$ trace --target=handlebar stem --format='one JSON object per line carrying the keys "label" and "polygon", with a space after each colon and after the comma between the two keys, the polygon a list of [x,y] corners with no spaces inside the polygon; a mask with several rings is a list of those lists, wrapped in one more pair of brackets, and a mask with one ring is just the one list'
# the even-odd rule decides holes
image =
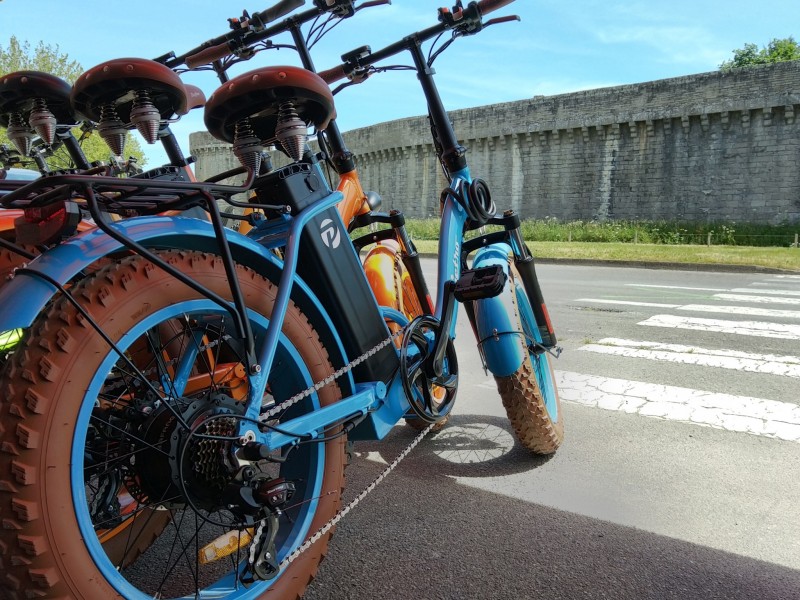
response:
{"label": "handlebar stem", "polygon": [[441,147],[441,158],[450,177],[467,166],[466,155],[466,148],[460,145],[433,78],[435,72],[433,68],[428,65],[419,39],[414,36],[407,38],[408,48],[412,55],[420,83],[427,101],[431,123]]}

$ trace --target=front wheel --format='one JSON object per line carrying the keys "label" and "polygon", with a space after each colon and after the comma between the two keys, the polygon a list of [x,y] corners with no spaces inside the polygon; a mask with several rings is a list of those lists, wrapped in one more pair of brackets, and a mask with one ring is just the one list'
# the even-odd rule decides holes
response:
{"label": "front wheel", "polygon": [[[271,580],[255,577],[251,538],[260,523],[241,511],[242,476],[263,496],[288,484],[294,493],[274,516],[274,560],[279,563],[337,513],[344,481],[345,436],[332,427],[315,443],[301,443],[238,468],[233,447],[249,387],[241,343],[229,313],[137,255],[107,266],[74,286],[71,293],[79,309],[62,296],[33,324],[0,381],[0,509],[4,525],[0,530],[0,596],[16,600],[29,597],[92,599],[204,598],[254,600],[269,592],[280,598],[298,598],[314,575],[327,547],[328,533]],[[328,355],[312,325],[294,304],[289,305],[263,402],[266,407],[291,397],[333,373]],[[220,296],[230,300],[230,290],[220,258],[196,252],[165,251],[162,258]],[[237,266],[237,274],[257,341],[263,339],[276,297],[275,285],[251,270]],[[327,385],[272,419],[273,427],[341,399],[337,385]],[[121,355],[112,350],[91,324],[90,319],[117,345]],[[128,527],[109,544],[105,538],[132,520],[143,526]]]}
{"label": "front wheel", "polygon": [[495,378],[502,401],[517,438],[522,445],[533,453],[545,455],[554,453],[563,441],[564,431],[563,416],[549,353],[541,347],[542,340],[527,294],[524,289],[522,280],[514,264],[510,262],[509,271],[512,297],[517,323],[524,338],[525,355],[519,369],[510,375]]}

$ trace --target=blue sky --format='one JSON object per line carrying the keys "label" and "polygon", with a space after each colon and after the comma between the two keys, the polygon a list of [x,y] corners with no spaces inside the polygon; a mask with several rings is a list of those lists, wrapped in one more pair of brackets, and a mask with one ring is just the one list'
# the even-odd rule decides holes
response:
{"label": "blue sky", "polygon": [[[800,6],[796,0],[763,0],[759,2],[732,0],[674,0],[668,3],[603,0],[518,0],[494,14],[518,14],[523,21],[491,27],[478,35],[458,41],[436,61],[437,79],[447,109],[454,109],[586,89],[660,79],[713,70],[747,41],[763,46],[772,38],[800,37]],[[11,35],[36,45],[41,39],[88,68],[108,59],[130,56],[152,58],[171,50],[179,54],[227,30],[227,18],[264,9],[270,4],[227,0],[137,0],[131,3],[94,0],[0,0],[0,45],[6,46]],[[436,8],[446,5],[445,0],[393,0],[392,5],[366,9],[334,29],[311,53],[319,70],[338,64],[340,54],[361,45],[370,45],[374,50],[436,22]],[[402,117],[422,114],[426,111],[415,77],[409,72],[383,74],[337,95],[338,122],[344,131]],[[238,71],[279,64],[298,64],[291,51],[262,52]],[[195,111],[173,126],[188,154],[188,133],[203,129],[202,113]],[[212,76],[194,73],[182,77],[211,94],[217,85]],[[148,148],[149,167],[161,161],[162,152]]]}

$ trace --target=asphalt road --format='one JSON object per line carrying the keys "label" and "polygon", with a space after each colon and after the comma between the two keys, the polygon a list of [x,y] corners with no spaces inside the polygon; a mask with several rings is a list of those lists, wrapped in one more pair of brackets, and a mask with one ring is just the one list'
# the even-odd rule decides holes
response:
{"label": "asphalt road", "polygon": [[[564,351],[555,366],[562,392],[566,442],[552,458],[533,458],[515,444],[492,379],[482,371],[469,329],[461,322],[457,342],[461,376],[458,400],[448,427],[423,441],[400,466],[340,523],[327,557],[306,596],[310,599],[513,599],[639,598],[792,600],[800,598],[800,484],[800,416],[798,387],[800,360],[800,279],[763,274],[689,272],[586,266],[541,265],[540,278]],[[347,500],[362,490],[414,437],[412,430],[400,425],[381,443],[359,443],[348,473]]]}

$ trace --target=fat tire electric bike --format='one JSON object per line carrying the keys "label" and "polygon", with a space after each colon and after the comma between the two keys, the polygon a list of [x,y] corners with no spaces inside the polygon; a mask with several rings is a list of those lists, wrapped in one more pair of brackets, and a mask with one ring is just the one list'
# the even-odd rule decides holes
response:
{"label": "fat tire electric bike", "polygon": [[[101,598],[259,598],[269,591],[279,597],[297,597],[315,574],[340,510],[347,440],[381,439],[407,414],[434,426],[452,411],[459,379],[453,340],[457,303],[464,303],[486,365],[498,379],[501,394],[525,406],[519,417],[533,434],[520,440],[547,454],[559,444],[564,427],[549,359],[557,343],[515,214],[496,216],[485,184],[470,177],[465,156],[446,115],[420,44],[448,31],[455,37],[479,32],[484,14],[508,4],[510,0],[484,0],[439,13],[439,23],[378,52],[353,55],[325,79],[367,76],[379,61],[403,51],[410,51],[427,99],[440,158],[451,183],[443,193],[438,288],[433,311],[410,320],[400,311],[378,306],[337,206],[343,195],[330,189],[322,172],[322,157],[305,146],[291,164],[262,175],[252,167],[244,185],[66,175],[42,178],[7,194],[2,202],[13,208],[48,206],[81,195],[99,228],[67,240],[22,268],[1,292],[0,331],[26,330],[0,381],[0,494],[6,526],[0,533],[5,560],[0,586],[10,596]],[[334,114],[333,96],[321,76],[293,67],[264,67],[223,83],[205,106],[208,131],[245,152],[257,153],[297,120],[323,131]],[[126,488],[144,522],[129,530],[124,549],[139,556],[135,562],[109,552],[97,534],[120,521],[119,485]],[[249,204],[267,216],[247,237],[225,229],[216,201],[244,191],[255,192]],[[144,74],[169,101],[171,88],[149,62],[125,59],[119,70]],[[162,212],[203,205],[210,221],[159,216]],[[139,534],[159,512],[169,515],[170,525],[154,540]],[[107,256],[115,259],[66,288],[79,271]],[[102,219],[105,210],[152,215],[112,222]],[[501,230],[465,240],[464,233],[488,224]]]}

